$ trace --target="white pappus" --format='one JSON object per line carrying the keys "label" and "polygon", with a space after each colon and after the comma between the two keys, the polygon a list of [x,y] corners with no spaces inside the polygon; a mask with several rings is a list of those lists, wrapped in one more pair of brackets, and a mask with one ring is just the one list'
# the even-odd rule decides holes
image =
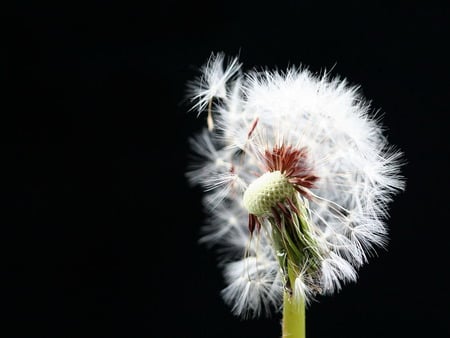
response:
{"label": "white pappus", "polygon": [[213,54],[201,70],[201,76],[189,85],[192,108],[208,114],[206,128],[191,138],[192,159],[187,170],[187,178],[192,185],[202,187],[204,191],[204,204],[207,220],[203,227],[202,242],[218,249],[227,287],[221,293],[236,315],[253,316],[280,310],[284,291],[310,302],[317,294],[330,294],[339,290],[347,282],[356,281],[358,268],[367,262],[376,249],[386,245],[388,206],[394,195],[405,188],[405,180],[400,171],[403,162],[403,153],[388,142],[377,114],[355,86],[350,86],[346,80],[324,74],[317,75],[302,67],[291,67],[284,71],[252,70],[244,73],[237,58],[226,59],[223,53]]}

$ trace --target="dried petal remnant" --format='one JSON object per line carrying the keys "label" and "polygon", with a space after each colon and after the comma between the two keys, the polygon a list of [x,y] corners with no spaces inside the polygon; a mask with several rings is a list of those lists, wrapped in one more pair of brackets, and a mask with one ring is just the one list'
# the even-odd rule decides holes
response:
{"label": "dried petal remnant", "polygon": [[312,169],[307,162],[307,152],[306,148],[296,148],[292,146],[282,144],[281,146],[275,146],[271,151],[266,150],[263,156],[268,170],[273,171],[278,170],[284,174],[293,185],[296,190],[305,195],[307,194],[303,188],[312,188],[318,179],[318,177],[314,175]]}

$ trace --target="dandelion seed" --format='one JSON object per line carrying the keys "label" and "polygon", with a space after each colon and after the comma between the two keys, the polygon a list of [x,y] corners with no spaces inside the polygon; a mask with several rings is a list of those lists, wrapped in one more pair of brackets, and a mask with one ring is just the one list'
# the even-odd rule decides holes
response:
{"label": "dandelion seed", "polygon": [[[187,173],[189,181],[204,188],[204,199],[208,219],[201,241],[215,247],[223,253],[221,257],[227,286],[221,293],[236,315],[248,317],[271,313],[283,309],[287,324],[289,316],[301,316],[299,305],[308,304],[319,295],[331,294],[340,290],[346,283],[356,281],[358,268],[365,264],[378,247],[386,246],[387,239],[386,223],[389,204],[395,195],[404,189],[405,181],[400,172],[403,161],[403,153],[388,143],[379,119],[355,86],[350,86],[345,79],[331,78],[329,74],[317,75],[304,68],[291,67],[284,72],[251,70],[243,75],[240,64],[235,57],[224,70],[224,55],[220,53],[212,56],[203,68],[195,89],[191,89],[193,108],[208,112],[207,129],[192,139],[193,162]],[[286,324],[282,330],[291,332],[293,337],[304,337],[304,328],[294,328]],[[213,124],[212,99],[216,99]]]}
{"label": "dandelion seed", "polygon": [[212,131],[214,124],[212,116],[212,102],[213,98],[218,98],[225,99],[227,95],[227,90],[226,86],[229,80],[240,71],[241,64],[238,62],[237,58],[232,59],[225,70],[223,68],[225,57],[224,53],[219,53],[215,54],[212,54],[209,60],[202,68],[202,75],[194,81],[189,84],[191,100],[194,102],[193,109],[197,109],[200,114],[208,106],[208,113],[207,120],[208,130]]}

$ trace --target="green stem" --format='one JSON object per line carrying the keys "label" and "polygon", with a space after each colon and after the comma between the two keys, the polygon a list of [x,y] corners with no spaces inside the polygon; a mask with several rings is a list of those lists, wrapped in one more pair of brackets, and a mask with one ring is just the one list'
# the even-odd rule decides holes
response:
{"label": "green stem", "polygon": [[[290,293],[286,291],[284,292],[283,309],[282,332],[282,337],[297,338],[305,338],[305,301],[302,297],[297,299],[290,294]],[[295,274],[289,266],[289,278],[292,288],[294,287],[295,279]]]}

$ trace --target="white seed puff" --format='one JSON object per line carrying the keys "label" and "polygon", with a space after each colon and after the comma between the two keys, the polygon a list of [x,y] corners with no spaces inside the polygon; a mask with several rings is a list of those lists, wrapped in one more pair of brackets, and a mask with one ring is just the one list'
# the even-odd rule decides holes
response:
{"label": "white seed puff", "polygon": [[[189,85],[192,108],[208,114],[208,127],[191,138],[191,160],[187,173],[189,183],[203,188],[206,220],[201,241],[218,248],[227,285],[222,294],[236,315],[253,316],[280,310],[283,291],[291,292],[294,297],[304,297],[308,302],[319,294],[330,294],[338,290],[347,282],[357,280],[357,270],[378,247],[385,246],[388,238],[386,224],[389,206],[394,195],[404,189],[405,181],[400,171],[403,161],[403,153],[389,143],[379,118],[355,86],[350,86],[345,79],[332,78],[327,74],[317,75],[304,68],[292,67],[284,71],[252,70],[244,74],[236,57],[226,60],[224,53],[213,54],[201,69],[201,76]],[[293,272],[295,280],[289,278]]]}

